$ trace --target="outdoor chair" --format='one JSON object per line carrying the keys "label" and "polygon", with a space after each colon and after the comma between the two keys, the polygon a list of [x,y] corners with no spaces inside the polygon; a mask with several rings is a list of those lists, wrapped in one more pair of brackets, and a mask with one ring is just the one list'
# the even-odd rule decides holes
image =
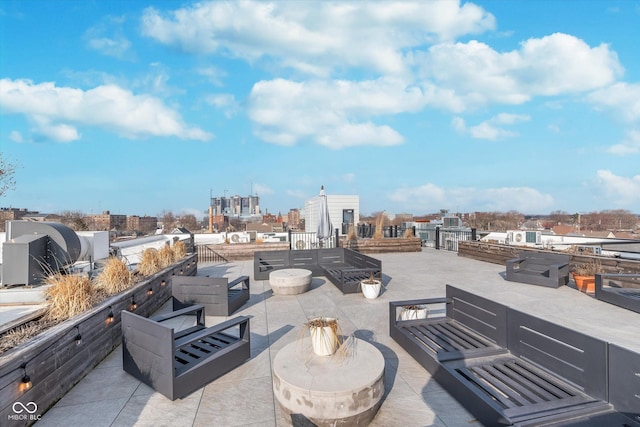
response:
{"label": "outdoor chair", "polygon": [[[205,309],[198,304],[163,316],[146,318],[127,311],[122,311],[122,333],[123,369],[128,373],[157,391],[172,400],[184,397],[240,365],[250,358],[250,333],[249,318],[243,315],[208,328],[204,325]],[[176,330],[163,322],[185,315],[195,315],[195,325],[182,330]]]}
{"label": "outdoor chair", "polygon": [[199,304],[204,306],[208,315],[219,316],[229,316],[237,310],[250,299],[250,285],[248,276],[241,276],[231,281],[227,278],[192,276],[174,276],[172,279],[172,296],[173,310],[178,310],[193,304]]}

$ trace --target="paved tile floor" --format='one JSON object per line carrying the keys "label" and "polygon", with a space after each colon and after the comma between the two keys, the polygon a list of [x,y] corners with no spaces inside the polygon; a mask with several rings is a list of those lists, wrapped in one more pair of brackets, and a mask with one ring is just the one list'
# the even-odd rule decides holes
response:
{"label": "paved tile floor", "polygon": [[[552,289],[504,281],[504,266],[458,257],[456,253],[426,249],[419,253],[384,254],[376,255],[383,263],[385,289],[379,298],[369,301],[359,294],[344,295],[323,277],[314,278],[310,292],[294,296],[272,295],[268,281],[253,281],[252,261],[199,265],[198,275],[237,277],[244,274],[251,277],[251,299],[235,315],[251,316],[251,359],[241,366],[183,399],[171,401],[122,371],[121,347],[115,350],[44,415],[37,425],[46,426],[283,426],[287,424],[274,399],[272,388],[271,363],[280,348],[301,337],[303,324],[309,318],[320,315],[338,317],[345,334],[364,339],[376,346],[385,356],[386,388],[382,405],[371,425],[380,427],[397,426],[426,426],[465,427],[482,425],[431,378],[428,373],[390,338],[388,332],[388,301],[444,295],[445,284],[452,284],[484,295],[517,308],[640,351],[640,315],[596,300],[568,286]],[[226,318],[206,316],[207,326],[221,322]]]}

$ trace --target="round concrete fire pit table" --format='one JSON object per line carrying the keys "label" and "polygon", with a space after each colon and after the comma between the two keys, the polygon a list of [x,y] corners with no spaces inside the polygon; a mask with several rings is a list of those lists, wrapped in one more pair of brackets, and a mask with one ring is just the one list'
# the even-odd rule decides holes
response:
{"label": "round concrete fire pit table", "polygon": [[293,425],[291,415],[304,417],[319,427],[343,425],[365,426],[369,424],[379,409],[384,392],[384,359],[380,351],[368,342],[355,338],[345,352],[338,351],[332,356],[317,356],[312,352],[310,339],[306,338],[287,345],[278,352],[273,363],[273,386],[275,397],[287,420]]}
{"label": "round concrete fire pit table", "polygon": [[279,295],[294,295],[303,293],[308,291],[310,288],[312,280],[312,273],[310,270],[294,268],[273,271],[269,275],[269,280],[273,293]]}

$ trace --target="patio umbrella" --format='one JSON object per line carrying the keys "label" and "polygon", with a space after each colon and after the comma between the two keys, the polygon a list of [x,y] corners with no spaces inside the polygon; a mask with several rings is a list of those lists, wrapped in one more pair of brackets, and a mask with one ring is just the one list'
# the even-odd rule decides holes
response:
{"label": "patio umbrella", "polygon": [[321,186],[319,197],[320,197],[319,218],[317,233],[317,236],[320,242],[320,246],[323,247],[324,245],[324,241],[331,238],[333,234],[333,228],[329,214],[327,199],[327,197],[325,193],[324,186]]}

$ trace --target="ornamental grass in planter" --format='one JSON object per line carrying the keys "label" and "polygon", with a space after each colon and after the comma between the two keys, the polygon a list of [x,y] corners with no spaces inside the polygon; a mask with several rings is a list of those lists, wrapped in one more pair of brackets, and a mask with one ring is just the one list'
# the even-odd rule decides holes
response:
{"label": "ornamental grass in planter", "polygon": [[586,263],[580,263],[575,265],[572,269],[572,275],[575,283],[578,290],[590,294],[595,294],[595,274],[603,272],[602,267],[599,261],[594,259]]}
{"label": "ornamental grass in planter", "polygon": [[145,276],[149,276],[154,274],[162,269],[160,256],[158,250],[154,248],[148,248],[143,251],[137,267],[139,273]]}
{"label": "ornamental grass in planter", "polygon": [[327,317],[317,317],[310,320],[304,324],[304,328],[309,330],[313,350],[316,355],[321,356],[330,356],[336,353],[336,352],[341,345],[342,332],[337,318]]}
{"label": "ornamental grass in planter", "polygon": [[417,305],[411,305],[403,306],[399,315],[399,320],[412,320],[423,319],[427,318],[428,312],[427,305],[421,304]]}
{"label": "ornamental grass in planter", "polygon": [[381,280],[375,279],[372,272],[368,278],[361,281],[360,284],[361,290],[366,299],[374,299],[378,297],[380,293],[382,284]]}
{"label": "ornamental grass in planter", "polygon": [[92,307],[99,299],[99,295],[96,289],[86,275],[64,275],[60,273],[47,276],[45,280],[45,285],[51,285],[45,292],[49,306],[47,314],[45,316],[53,320],[61,321],[83,312]]}
{"label": "ornamental grass in planter", "polygon": [[182,241],[178,241],[176,242],[175,242],[172,249],[173,249],[174,255],[174,262],[183,258],[187,255],[187,251],[185,243]]}
{"label": "ornamental grass in planter", "polygon": [[121,259],[114,257],[107,258],[107,260],[100,274],[96,278],[94,282],[98,289],[102,289],[109,295],[113,295],[130,288],[134,283],[134,278],[132,273]]}

